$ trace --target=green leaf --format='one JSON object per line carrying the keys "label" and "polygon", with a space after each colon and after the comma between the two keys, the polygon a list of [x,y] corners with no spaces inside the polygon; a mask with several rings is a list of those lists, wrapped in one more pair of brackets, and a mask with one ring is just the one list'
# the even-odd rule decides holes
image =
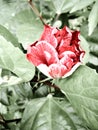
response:
{"label": "green leaf", "polygon": [[93,7],[89,15],[88,22],[89,31],[89,35],[91,35],[97,25],[98,21],[98,2],[97,0]]}
{"label": "green leaf", "polygon": [[41,86],[36,89],[38,90],[35,90],[34,95],[34,97],[38,98],[39,96],[39,98],[47,96],[48,92],[48,87],[50,86],[45,85],[41,85]]}
{"label": "green leaf", "polygon": [[75,3],[75,7],[74,5],[70,12],[71,13],[75,12],[76,11],[80,10],[86,7],[94,2],[94,0],[78,0],[76,4]]}
{"label": "green leaf", "polygon": [[0,35],[1,35],[6,39],[8,40],[6,41],[10,41],[15,47],[20,47],[20,43],[18,43],[18,39],[10,32],[9,31],[9,30],[4,27],[5,26],[0,25]]}
{"label": "green leaf", "polygon": [[51,1],[53,4],[53,8],[54,10],[58,15],[62,13],[67,12],[71,9],[70,8],[74,6],[77,1],[78,0],[62,0],[62,2],[59,0],[51,0]]}
{"label": "green leaf", "polygon": [[5,89],[5,88],[1,90],[1,87],[0,90],[0,102],[4,105],[9,105],[9,103],[7,95],[7,89]]}
{"label": "green leaf", "polygon": [[93,33],[89,36],[88,35],[88,28],[87,21],[85,24],[84,22],[80,29],[81,33],[86,39],[87,41],[93,43],[91,44],[95,43],[93,44],[98,44],[98,34],[97,36],[98,31],[98,27],[95,28]]}
{"label": "green leaf", "polygon": [[84,64],[88,62],[89,58],[89,45],[85,38],[81,35],[80,38],[80,44],[81,48],[85,51],[85,56],[84,54],[83,62]]}
{"label": "green leaf", "polygon": [[97,70],[98,70],[98,66],[97,68],[98,64],[98,57],[95,56],[91,54],[89,56],[89,63],[96,66],[96,67],[93,68]]}
{"label": "green leaf", "polygon": [[[22,43],[23,47],[26,49],[29,43],[30,44],[34,42],[40,38],[40,35],[43,29],[43,26],[41,22],[35,15],[31,9],[29,4],[27,0],[21,0],[23,1],[18,0],[14,0],[14,3],[13,0],[8,1],[10,2],[3,1],[5,0],[1,0],[0,3],[0,17],[3,19],[0,19],[0,24],[7,28],[9,30],[16,35],[16,38],[17,36],[19,42]],[[6,16],[5,14],[6,11]]]}
{"label": "green leaf", "polygon": [[90,52],[96,56],[98,57],[98,44],[97,44],[93,42],[89,42],[90,46]]}
{"label": "green leaf", "polygon": [[7,107],[0,102],[0,114],[6,114],[7,112]]}
{"label": "green leaf", "polygon": [[84,119],[87,124],[91,129],[98,130],[98,75],[94,70],[89,68],[89,67],[84,66],[80,66],[71,76],[65,79],[62,79],[55,83],[62,89],[62,90],[68,98],[70,102],[73,106],[79,115]]}
{"label": "green leaf", "polygon": [[81,26],[81,33],[85,38],[87,41],[88,42],[90,55],[89,54],[88,62],[94,65],[96,65],[97,69],[98,67],[97,68],[98,65],[98,34],[97,36],[98,32],[98,27],[96,27],[93,33],[91,34],[93,35],[88,36],[87,33],[88,35],[87,29],[88,31],[87,24],[83,24],[83,26]]}
{"label": "green leaf", "polygon": [[[13,30],[14,32],[14,24],[12,20],[12,19],[17,12],[19,12],[19,11],[24,9],[28,7],[29,5],[27,1],[28,0],[22,1],[24,0],[19,1],[21,0],[0,0],[0,24],[4,26]],[[5,13],[6,11],[6,15]]]}
{"label": "green leaf", "polygon": [[43,26],[40,20],[36,18],[36,17],[33,12],[34,11],[29,10],[31,9],[26,9],[22,11],[21,11],[14,16],[13,19],[15,25],[16,35],[17,36],[20,43],[22,43],[23,47],[26,49],[29,44],[31,44],[37,40],[39,40],[41,34],[43,29]]}
{"label": "green leaf", "polygon": [[[21,122],[21,126],[20,129],[27,130],[70,130],[82,130],[79,128],[84,128],[82,126],[82,122],[76,117],[74,112],[70,105],[64,100],[60,99],[61,98],[56,99],[51,96],[53,95],[48,95],[48,97],[46,98],[34,99],[28,103],[24,112],[23,117]],[[79,120],[81,123],[81,127],[79,125]],[[84,130],[86,129],[81,129]]]}
{"label": "green leaf", "polygon": [[1,36],[0,39],[0,67],[5,69],[9,70],[15,74],[20,78],[24,80],[25,82],[31,80],[33,77],[35,73],[35,71],[34,66],[30,63],[29,62],[26,58],[26,57],[21,51],[19,48],[15,47],[9,42],[7,41]]}

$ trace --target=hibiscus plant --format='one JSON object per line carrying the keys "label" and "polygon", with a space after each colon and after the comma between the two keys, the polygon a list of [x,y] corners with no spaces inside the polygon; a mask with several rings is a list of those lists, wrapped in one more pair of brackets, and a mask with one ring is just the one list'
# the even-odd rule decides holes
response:
{"label": "hibiscus plant", "polygon": [[0,0],[0,130],[98,130],[98,62],[98,17],[98,0],[87,0],[89,1],[81,0],[15,0]]}

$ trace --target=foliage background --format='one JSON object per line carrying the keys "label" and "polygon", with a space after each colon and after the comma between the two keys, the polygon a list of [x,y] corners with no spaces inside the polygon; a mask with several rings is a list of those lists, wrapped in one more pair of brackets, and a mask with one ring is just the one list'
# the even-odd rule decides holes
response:
{"label": "foliage background", "polygon": [[[43,18],[46,23],[60,28],[64,27],[65,24],[72,29],[80,30],[81,34],[81,45],[84,49],[86,51],[86,55],[84,59],[84,64],[79,67],[71,76],[65,79],[55,80],[53,85],[51,80],[49,81],[42,81],[47,78],[37,70],[34,66],[29,63],[25,57],[26,50],[27,46],[37,40],[40,36],[43,30],[43,25],[38,17],[34,13],[30,7],[27,0],[0,0],[0,130],[58,130],[94,130],[98,130],[98,25],[98,0],[87,0],[89,1],[81,0],[32,0],[35,6],[36,6]],[[57,88],[59,85],[60,89]]]}

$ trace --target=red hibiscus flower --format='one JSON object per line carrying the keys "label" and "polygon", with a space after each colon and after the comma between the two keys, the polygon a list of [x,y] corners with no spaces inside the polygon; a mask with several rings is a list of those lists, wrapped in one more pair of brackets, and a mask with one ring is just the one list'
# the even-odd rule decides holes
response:
{"label": "red hibiscus flower", "polygon": [[38,68],[42,73],[51,78],[64,78],[72,74],[81,63],[82,61],[82,59],[85,53],[81,48],[79,44],[80,40],[79,39],[80,32],[78,31],[73,31],[69,29],[69,28],[65,26],[64,28],[60,30],[56,28],[46,25],[45,24],[43,33],[40,39],[28,47],[27,51],[27,55],[26,55],[28,60],[33,64],[38,67]]}

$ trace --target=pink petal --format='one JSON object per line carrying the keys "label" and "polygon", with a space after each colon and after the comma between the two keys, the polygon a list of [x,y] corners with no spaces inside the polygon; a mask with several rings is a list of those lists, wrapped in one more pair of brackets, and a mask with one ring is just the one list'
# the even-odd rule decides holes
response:
{"label": "pink petal", "polygon": [[55,35],[58,41],[59,46],[58,47],[57,49],[60,53],[61,51],[64,47],[69,46],[72,38],[72,34],[70,30],[65,26],[62,30],[58,30],[58,31]]}
{"label": "pink petal", "polygon": [[79,44],[80,39],[79,38],[80,32],[78,31],[73,31],[72,33],[72,37],[71,44],[74,45],[72,44],[76,45]]}
{"label": "pink petal", "polygon": [[73,66],[70,71],[65,74],[62,78],[65,78],[73,74],[73,73],[81,64],[81,62],[79,62]]}
{"label": "pink petal", "polygon": [[49,73],[49,67],[48,66],[44,64],[41,64],[36,67],[45,75],[50,78],[52,78],[50,74]]}
{"label": "pink petal", "polygon": [[52,45],[52,47],[53,45],[55,49],[57,46],[57,40],[54,35],[55,32],[56,34],[57,29],[52,27],[48,25],[46,25],[45,24],[43,33],[40,39],[41,42],[42,40],[46,41]]}
{"label": "pink petal", "polygon": [[53,63],[57,63],[58,61],[58,55],[54,47],[48,43],[44,41],[39,41],[41,42],[37,42],[34,46],[32,45],[28,48],[27,57],[28,60],[32,62],[35,66],[37,66],[41,64],[46,64],[48,66]]}
{"label": "pink petal", "polygon": [[53,64],[49,66],[49,75],[53,78],[61,78],[63,76],[69,71],[66,67],[67,66],[65,66],[61,64]]}
{"label": "pink petal", "polygon": [[[64,65],[69,69],[71,69],[76,62],[74,62],[74,59],[76,56],[73,52],[67,51],[62,54],[62,58],[60,59],[60,63]],[[78,61],[77,60],[77,62],[78,62]]]}

